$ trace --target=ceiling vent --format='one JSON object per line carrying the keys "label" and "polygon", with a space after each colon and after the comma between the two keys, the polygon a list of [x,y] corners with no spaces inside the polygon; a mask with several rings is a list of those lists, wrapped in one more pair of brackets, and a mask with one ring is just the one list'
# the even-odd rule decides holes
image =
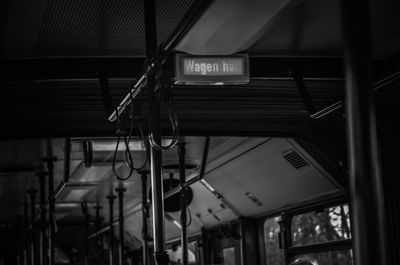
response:
{"label": "ceiling vent", "polygon": [[296,151],[292,150],[288,150],[282,154],[286,161],[290,164],[296,169],[298,169],[309,166],[309,165]]}

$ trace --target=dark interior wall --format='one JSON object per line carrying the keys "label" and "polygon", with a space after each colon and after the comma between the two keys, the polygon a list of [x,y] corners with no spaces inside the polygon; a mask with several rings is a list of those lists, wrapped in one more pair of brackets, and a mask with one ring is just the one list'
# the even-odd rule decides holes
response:
{"label": "dark interior wall", "polygon": [[224,264],[224,258],[223,253],[224,249],[233,248],[234,254],[233,253],[235,264],[237,265],[241,265],[241,255],[240,242],[241,238],[240,233],[240,225],[238,221],[233,221],[233,222],[225,224],[215,227],[209,229],[203,228],[202,233],[204,264]]}
{"label": "dark interior wall", "polygon": [[61,251],[67,255],[70,261],[70,264],[81,265],[79,264],[84,264],[85,252],[85,230],[83,225],[79,226],[75,225],[73,226],[68,226],[60,227],[56,235],[55,247],[59,248]]}
{"label": "dark interior wall", "polygon": [[383,182],[386,210],[388,241],[389,259],[389,264],[400,264],[400,226],[400,194],[399,196],[400,187],[398,179],[398,166],[400,163],[400,157],[397,152],[400,148],[400,142],[398,137],[400,133],[400,120],[398,119],[400,111],[399,106],[400,94],[399,90],[400,86],[400,82],[398,81],[381,90],[376,96],[377,125],[380,143]]}
{"label": "dark interior wall", "polygon": [[0,265],[10,265],[17,264],[18,242],[18,231],[16,230],[0,230]]}
{"label": "dark interior wall", "polygon": [[246,265],[259,264],[260,262],[259,257],[260,257],[259,253],[258,230],[257,223],[254,219],[250,218],[241,218],[240,221],[241,240],[242,258],[242,265]]}

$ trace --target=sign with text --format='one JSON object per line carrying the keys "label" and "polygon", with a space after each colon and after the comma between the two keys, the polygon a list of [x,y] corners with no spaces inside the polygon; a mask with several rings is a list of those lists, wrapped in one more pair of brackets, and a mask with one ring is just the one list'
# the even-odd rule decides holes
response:
{"label": "sign with text", "polygon": [[241,54],[230,56],[195,56],[183,54],[176,55],[175,66],[176,73],[175,74],[175,84],[206,85],[241,84],[249,83],[248,55]]}

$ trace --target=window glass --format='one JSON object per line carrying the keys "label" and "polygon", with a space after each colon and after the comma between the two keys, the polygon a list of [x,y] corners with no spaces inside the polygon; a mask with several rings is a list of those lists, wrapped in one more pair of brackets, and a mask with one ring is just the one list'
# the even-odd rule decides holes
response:
{"label": "window glass", "polygon": [[[179,265],[177,264],[182,264],[182,249],[181,245],[177,245],[167,250],[171,263],[169,264]],[[188,258],[189,264],[196,264],[196,250],[197,242],[192,242],[188,244]]]}
{"label": "window glass", "polygon": [[230,247],[228,248],[224,248],[223,251],[223,265],[235,265],[235,251],[234,247]]}
{"label": "window glass", "polygon": [[306,245],[324,242],[347,239],[351,238],[349,208],[347,204],[338,206],[327,208],[319,212],[311,212],[297,215],[293,217],[291,222],[292,244],[294,246]]}
{"label": "window glass", "polygon": [[279,226],[279,222],[282,218],[279,216],[267,219],[264,224],[264,235],[265,247],[266,261],[267,265],[280,265],[284,264],[284,255],[282,251],[279,246],[279,233],[280,229]]}
{"label": "window glass", "polygon": [[295,257],[292,261],[299,259],[311,261],[314,265],[352,265],[353,263],[352,251],[351,250],[348,250],[344,251],[336,251],[317,253],[313,253],[305,255]]}

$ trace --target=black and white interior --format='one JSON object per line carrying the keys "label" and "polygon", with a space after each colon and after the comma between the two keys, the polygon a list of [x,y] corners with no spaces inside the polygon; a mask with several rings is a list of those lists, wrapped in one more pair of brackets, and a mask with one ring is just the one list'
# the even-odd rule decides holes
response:
{"label": "black and white interior", "polygon": [[[129,93],[130,87],[137,82],[153,58],[149,53],[149,45],[156,47],[175,43],[165,64],[179,126],[180,142],[185,144],[186,180],[198,177],[204,162],[204,178],[190,185],[193,195],[186,213],[191,222],[187,229],[191,249],[190,264],[258,264],[267,265],[263,228],[266,218],[278,216],[291,218],[302,211],[318,212],[325,207],[350,204],[359,198],[352,193],[350,150],[346,88],[346,27],[353,28],[361,21],[364,4],[369,6],[370,43],[364,43],[370,52],[371,73],[364,78],[371,82],[379,150],[375,153],[380,165],[382,192],[387,219],[388,264],[399,263],[399,186],[396,180],[397,173],[400,126],[399,92],[400,78],[400,8],[397,0],[356,1],[360,6],[359,13],[354,15],[354,25],[344,25],[345,0],[216,0],[212,1],[134,0],[103,1],[97,0],[5,0],[0,3],[0,237],[0,264],[32,264],[21,257],[30,233],[24,218],[39,231],[41,206],[39,193],[35,193],[35,203],[33,207],[30,192],[40,190],[38,173],[49,170],[44,157],[54,156],[54,187],[63,182],[67,171],[69,179],[56,198],[54,216],[46,218],[47,226],[56,223],[56,264],[112,264],[104,251],[108,251],[111,239],[117,245],[120,240],[118,225],[114,225],[114,234],[104,233],[100,242],[96,237],[87,243],[88,236],[110,225],[108,195],[117,195],[116,189],[125,188],[123,205],[124,227],[125,264],[143,264],[142,174],[147,176],[146,195],[151,193],[151,165],[147,158],[149,146],[142,140],[141,129],[146,137],[150,129],[149,121],[154,115],[146,90],[139,93],[121,115],[119,125],[108,120],[109,115]],[[249,57],[249,84],[193,85],[174,84],[174,55],[183,53],[198,56],[226,56],[246,53]],[[165,211],[165,241],[173,262],[178,262],[175,251],[180,242],[182,226],[180,220],[179,201],[170,200],[164,204],[177,209]],[[354,249],[354,241],[347,239],[337,243],[300,247],[284,246],[286,260],[281,264],[288,264],[305,253]],[[121,129],[132,132],[129,145],[135,166],[145,164],[142,170],[134,172],[128,180],[119,182],[112,169],[114,163],[118,175],[129,175],[124,142],[115,153],[117,142],[116,130]],[[162,175],[164,186],[179,178],[179,156],[177,147],[162,152]],[[162,101],[159,125],[165,143],[172,138],[166,103]],[[145,21],[149,14],[144,1],[154,2],[155,34],[150,38]],[[221,252],[235,246],[234,262],[223,261]],[[239,236],[226,235],[221,231],[230,226],[239,231]],[[152,214],[148,220],[150,249],[153,245]],[[173,38],[192,18],[196,18],[177,40]],[[113,213],[114,221],[119,219],[120,212],[116,198]],[[206,161],[203,161],[207,137],[210,141]],[[70,159],[66,157],[67,140],[71,142]],[[218,240],[208,243],[215,233]],[[88,155],[85,144],[92,147]],[[30,215],[33,208],[37,216]],[[157,41],[149,44],[149,38]]]}

